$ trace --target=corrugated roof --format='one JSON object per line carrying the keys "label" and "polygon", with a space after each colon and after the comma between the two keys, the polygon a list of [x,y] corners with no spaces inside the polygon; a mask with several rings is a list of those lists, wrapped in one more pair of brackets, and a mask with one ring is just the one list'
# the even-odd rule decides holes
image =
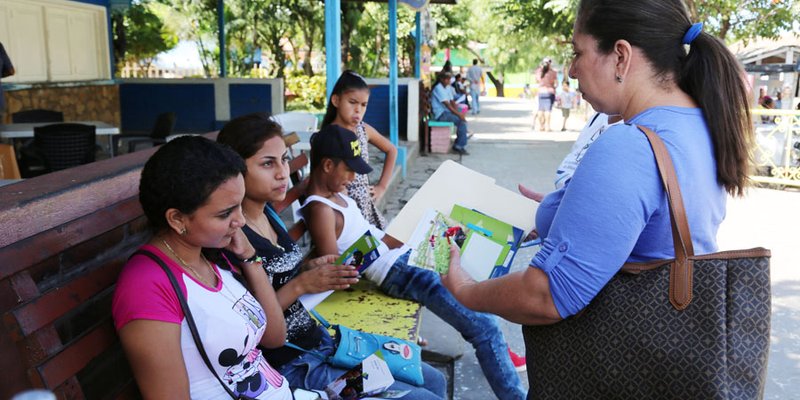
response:
{"label": "corrugated roof", "polygon": [[746,64],[751,63],[764,58],[775,56],[780,56],[794,47],[794,51],[800,52],[800,38],[793,33],[787,32],[777,39],[765,39],[763,38],[751,40],[746,44],[743,42],[738,42],[733,44],[729,47],[739,60]]}

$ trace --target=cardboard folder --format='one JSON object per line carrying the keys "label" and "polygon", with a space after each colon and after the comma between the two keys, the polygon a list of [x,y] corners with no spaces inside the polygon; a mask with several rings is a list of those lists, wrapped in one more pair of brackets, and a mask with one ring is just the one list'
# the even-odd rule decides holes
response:
{"label": "cardboard folder", "polygon": [[391,222],[386,230],[388,234],[404,242],[408,242],[422,217],[431,208],[448,214],[456,204],[476,210],[521,229],[526,233],[533,229],[537,203],[515,192],[497,185],[495,179],[468,168],[451,160],[446,160],[414,195]]}

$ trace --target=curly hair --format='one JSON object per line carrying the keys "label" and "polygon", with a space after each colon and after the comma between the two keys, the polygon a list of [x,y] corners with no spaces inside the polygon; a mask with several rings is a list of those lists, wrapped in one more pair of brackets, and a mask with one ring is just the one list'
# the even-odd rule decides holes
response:
{"label": "curly hair", "polygon": [[256,154],[261,148],[266,141],[274,137],[282,137],[282,127],[276,122],[270,119],[269,114],[262,112],[244,115],[233,119],[226,124],[219,133],[217,137],[217,142],[229,146],[245,160]]}
{"label": "curly hair", "polygon": [[146,163],[142,171],[139,188],[139,201],[154,233],[168,228],[165,214],[168,209],[174,208],[185,214],[191,214],[208,201],[209,197],[221,184],[245,172],[245,164],[241,157],[227,146],[222,145],[200,136],[184,136],[175,139],[161,146]]}

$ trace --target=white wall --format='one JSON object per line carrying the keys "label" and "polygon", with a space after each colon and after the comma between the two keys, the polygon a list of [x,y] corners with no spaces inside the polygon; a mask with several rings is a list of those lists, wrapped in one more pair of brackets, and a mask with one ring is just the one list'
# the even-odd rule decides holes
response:
{"label": "white wall", "polygon": [[16,75],[2,80],[6,82],[29,82],[72,81],[110,79],[110,62],[106,8],[99,6],[63,0],[0,0],[0,39],[9,55],[16,70]]}

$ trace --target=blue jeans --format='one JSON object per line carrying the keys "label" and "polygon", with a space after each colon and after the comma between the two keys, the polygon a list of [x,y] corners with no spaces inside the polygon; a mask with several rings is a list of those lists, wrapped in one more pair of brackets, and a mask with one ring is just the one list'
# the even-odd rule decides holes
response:
{"label": "blue jeans", "polygon": [[445,109],[442,114],[435,118],[438,121],[446,122],[450,122],[454,123],[457,129],[457,138],[455,143],[453,147],[460,150],[465,150],[467,143],[467,126],[466,121],[461,120],[458,116],[454,114],[449,110]]}
{"label": "blue jeans", "polygon": [[399,258],[390,269],[380,287],[387,295],[417,302],[425,306],[456,329],[474,347],[479,364],[495,395],[500,399],[507,400],[523,399],[527,396],[518,375],[510,359],[506,342],[495,317],[489,314],[475,312],[461,305],[441,283],[439,275],[432,271],[407,265],[409,252]]}
{"label": "blue jeans", "polygon": [[470,88],[470,92],[473,104],[472,105],[472,110],[471,112],[474,116],[474,114],[478,114],[480,111],[479,96],[480,98],[480,90],[478,89]]}
{"label": "blue jeans", "polygon": [[[277,369],[288,381],[290,387],[297,387],[309,390],[322,390],[335,379],[344,374],[347,370],[335,367],[327,363],[314,354],[305,353]],[[424,384],[421,388],[404,382],[397,381],[389,388],[394,390],[411,391],[402,399],[415,400],[428,400],[441,399],[445,397],[447,384],[443,374],[426,363],[422,363],[422,368]],[[321,325],[318,329],[324,331],[319,345],[313,350],[320,353],[326,357],[334,353],[335,349],[333,339],[327,331]]]}

